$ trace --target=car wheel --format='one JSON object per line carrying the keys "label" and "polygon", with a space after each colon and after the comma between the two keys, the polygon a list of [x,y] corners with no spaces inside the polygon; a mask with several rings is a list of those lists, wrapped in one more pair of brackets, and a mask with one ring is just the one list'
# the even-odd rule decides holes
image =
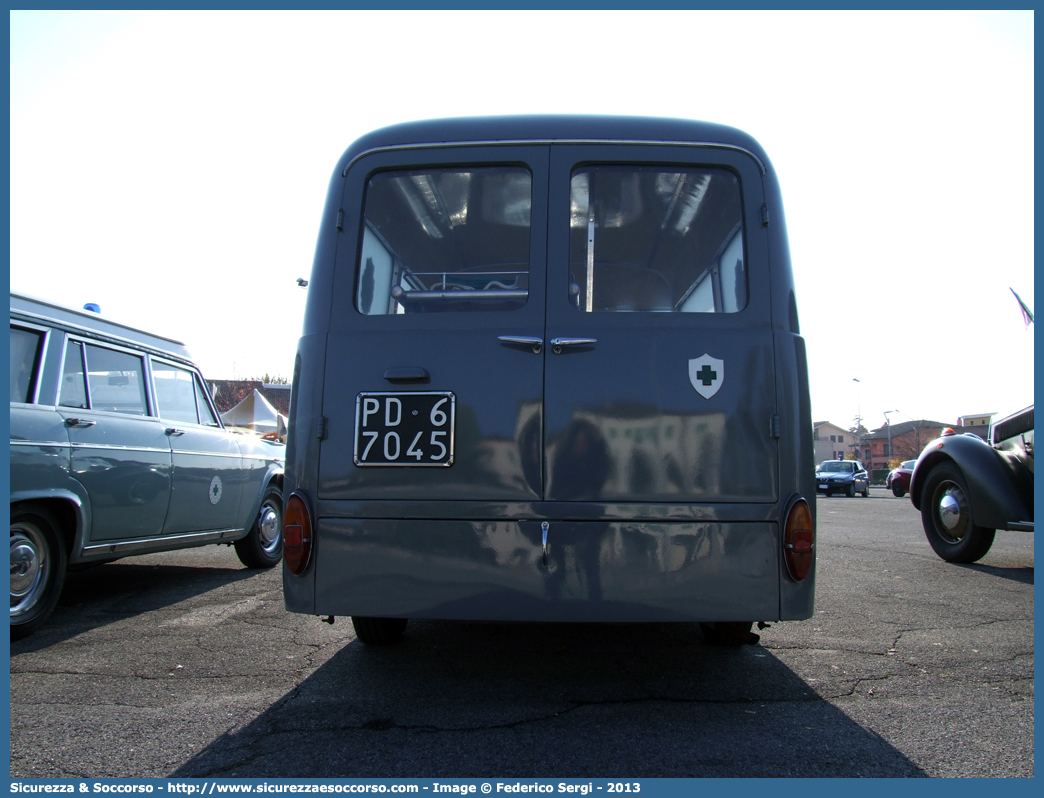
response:
{"label": "car wheel", "polygon": [[12,512],[10,524],[11,558],[10,603],[10,636],[12,640],[24,638],[38,629],[50,616],[57,602],[64,582],[67,566],[67,556],[59,528],[50,513],[42,508],[30,506]]}
{"label": "car wheel", "polygon": [[865,498],[869,498],[870,493],[869,488],[869,482],[867,482],[861,495]]}
{"label": "car wheel", "polygon": [[361,616],[350,616],[357,638],[365,644],[370,645],[387,645],[396,641],[406,629],[408,619],[402,618],[368,617]]}
{"label": "car wheel", "polygon": [[937,466],[929,473],[924,485],[921,504],[922,522],[928,541],[936,553],[945,561],[957,563],[971,563],[983,558],[994,542],[995,530],[978,526],[973,523],[971,507],[966,484],[960,469],[948,462]]}
{"label": "car wheel", "polygon": [[249,533],[234,544],[237,555],[242,563],[249,568],[271,568],[278,564],[282,556],[283,542],[282,538],[283,506],[281,489],[271,484],[265,491],[258,514]]}
{"label": "car wheel", "polygon": [[718,646],[736,646],[748,644],[756,644],[760,639],[759,635],[751,631],[754,622],[715,622],[711,623],[700,623],[699,627],[707,643]]}
{"label": "car wheel", "polygon": [[849,484],[846,489],[846,497],[851,498],[855,496],[855,484]]}
{"label": "car wheel", "polygon": [[892,492],[894,496],[900,498],[904,496],[905,492],[902,487],[901,483],[898,481],[894,481],[892,484]]}

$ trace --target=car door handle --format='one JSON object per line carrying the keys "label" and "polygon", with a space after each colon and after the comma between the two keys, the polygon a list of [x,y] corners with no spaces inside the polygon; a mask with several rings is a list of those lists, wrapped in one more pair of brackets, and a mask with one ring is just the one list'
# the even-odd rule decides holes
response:
{"label": "car door handle", "polygon": [[70,427],[84,428],[92,426],[96,424],[96,422],[92,420],[77,418],[65,418],[65,424]]}
{"label": "car door handle", "polygon": [[390,368],[385,371],[384,378],[388,381],[394,383],[426,383],[430,382],[430,375],[428,371],[421,367],[401,367],[399,368]]}
{"label": "car door handle", "polygon": [[552,347],[552,351],[556,354],[561,354],[564,348],[568,347],[585,346],[590,346],[597,343],[597,339],[589,338],[555,338],[550,341]]}
{"label": "car door handle", "polygon": [[170,436],[178,436],[184,434],[185,430],[183,430],[171,427],[172,428],[166,428],[165,432]]}
{"label": "car door handle", "polygon": [[541,353],[543,345],[543,339],[539,337],[525,336],[505,336],[498,336],[498,340],[503,343],[524,346],[529,346],[536,355]]}

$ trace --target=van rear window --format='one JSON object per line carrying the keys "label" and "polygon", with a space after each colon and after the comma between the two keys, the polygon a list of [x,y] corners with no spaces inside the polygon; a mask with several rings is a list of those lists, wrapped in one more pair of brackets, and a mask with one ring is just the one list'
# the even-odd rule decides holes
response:
{"label": "van rear window", "polygon": [[694,169],[611,165],[585,167],[575,170],[571,178],[569,299],[581,311],[737,312],[746,306],[748,297],[739,184],[736,176],[722,169]]}
{"label": "van rear window", "polygon": [[523,306],[528,299],[532,181],[529,171],[520,167],[496,166],[377,173],[368,181],[364,209],[364,225],[356,278],[355,305],[360,314],[377,315],[451,311],[508,310]]}

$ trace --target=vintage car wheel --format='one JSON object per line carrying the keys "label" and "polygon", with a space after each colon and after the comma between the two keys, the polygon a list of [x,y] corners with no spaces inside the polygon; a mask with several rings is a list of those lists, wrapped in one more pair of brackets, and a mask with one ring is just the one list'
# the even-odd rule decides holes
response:
{"label": "vintage car wheel", "polygon": [[407,625],[407,619],[402,618],[369,617],[361,616],[351,616],[352,622],[357,638],[365,644],[370,645],[387,645],[393,643],[402,635]]}
{"label": "vintage car wheel", "polygon": [[922,523],[928,540],[934,551],[945,561],[957,563],[971,563],[983,558],[994,542],[995,530],[978,526],[973,523],[971,507],[966,484],[960,469],[950,463],[943,463],[932,469],[925,480],[921,503]]}
{"label": "vintage car wheel", "polygon": [[42,508],[29,506],[12,512],[10,524],[11,558],[10,603],[10,636],[12,640],[24,638],[38,629],[52,613],[61,592],[66,572],[67,556],[58,526],[49,512]]}
{"label": "vintage car wheel", "polygon": [[750,644],[756,644],[760,639],[759,635],[752,632],[753,622],[701,622],[699,627],[707,643],[718,646],[734,646]]}
{"label": "vintage car wheel", "polygon": [[257,517],[249,533],[234,543],[237,555],[242,563],[250,568],[271,568],[278,564],[282,556],[283,542],[282,538],[283,506],[281,489],[271,484],[265,491]]}
{"label": "vintage car wheel", "polygon": [[901,483],[896,479],[892,484],[892,492],[894,496],[900,498],[904,496],[905,492],[902,487]]}

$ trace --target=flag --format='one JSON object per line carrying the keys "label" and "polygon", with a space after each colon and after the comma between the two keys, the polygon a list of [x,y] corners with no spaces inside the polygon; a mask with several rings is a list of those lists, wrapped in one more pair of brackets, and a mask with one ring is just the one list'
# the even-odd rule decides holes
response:
{"label": "flag", "polygon": [[1019,304],[1025,325],[1027,329],[1034,320],[1033,313],[1014,290],[1009,287]]}

